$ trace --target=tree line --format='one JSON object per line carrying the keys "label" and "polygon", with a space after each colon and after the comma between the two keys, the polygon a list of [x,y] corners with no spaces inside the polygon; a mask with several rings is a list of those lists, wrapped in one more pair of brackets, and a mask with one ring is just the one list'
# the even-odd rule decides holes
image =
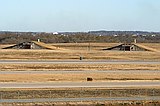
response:
{"label": "tree line", "polygon": [[3,44],[13,44],[20,43],[28,41],[37,41],[37,39],[39,39],[43,42],[48,43],[82,43],[89,42],[106,43],[132,43],[134,40],[135,39],[140,43],[160,43],[160,34],[158,35],[135,35],[129,34],[113,35],[103,35],[91,33],[84,33],[80,32],[74,33],[62,33],[55,35],[52,33],[47,33],[41,32],[43,33],[27,32],[1,32],[0,35],[0,43]]}

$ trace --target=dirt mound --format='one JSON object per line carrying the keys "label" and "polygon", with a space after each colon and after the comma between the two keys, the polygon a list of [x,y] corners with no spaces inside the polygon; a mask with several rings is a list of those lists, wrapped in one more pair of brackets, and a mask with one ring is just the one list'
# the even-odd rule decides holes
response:
{"label": "dirt mound", "polygon": [[41,47],[45,49],[56,50],[65,50],[65,49],[54,46],[48,45],[47,44],[42,42],[32,41],[32,42]]}
{"label": "dirt mound", "polygon": [[148,51],[159,52],[160,52],[159,50],[154,49],[147,46],[146,46],[139,44],[133,44],[135,45]]}

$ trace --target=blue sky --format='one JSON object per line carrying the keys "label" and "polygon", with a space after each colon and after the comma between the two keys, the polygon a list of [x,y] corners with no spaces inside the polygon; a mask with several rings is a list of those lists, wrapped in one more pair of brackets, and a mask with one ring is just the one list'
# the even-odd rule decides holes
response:
{"label": "blue sky", "polygon": [[62,31],[79,31],[102,30],[130,30],[153,31],[160,31],[160,0],[0,0],[0,30],[11,31],[39,31],[43,32],[43,31],[47,32]]}

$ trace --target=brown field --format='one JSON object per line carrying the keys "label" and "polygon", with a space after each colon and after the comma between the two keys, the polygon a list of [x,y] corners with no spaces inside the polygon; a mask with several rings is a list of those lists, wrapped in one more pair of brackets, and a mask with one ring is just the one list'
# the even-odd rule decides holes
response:
{"label": "brown field", "polygon": [[121,44],[119,43],[57,43],[53,44],[48,44],[51,45],[58,47],[63,48],[71,50],[83,50],[87,51],[92,50],[100,50],[114,46]]}
{"label": "brown field", "polygon": [[[103,74],[97,73],[92,73],[93,69],[94,70],[151,70],[160,70],[160,64],[75,64],[71,63],[73,64],[0,64],[0,70],[3,71],[29,71],[27,70],[34,71],[48,71],[65,70],[74,71],[78,70],[85,71],[90,71],[91,73],[87,74],[86,73],[80,74],[47,74],[34,74],[36,75],[31,74],[26,76],[27,75],[9,75],[11,74],[5,75],[0,75],[0,81],[3,82],[31,82],[38,81],[42,82],[51,81],[85,81],[87,77],[91,77],[96,81],[117,80],[158,80],[160,79],[160,75],[155,73],[155,74],[151,76],[148,74],[141,73],[141,74],[138,73],[134,75],[132,73],[130,74],[124,74],[126,73],[120,74],[107,73]],[[49,44],[60,48],[64,48],[64,50],[9,50],[11,49],[5,50],[0,49],[0,59],[15,59],[15,60],[19,59],[28,60],[28,59],[33,60],[59,60],[70,59],[68,60],[74,59],[79,60],[80,56],[83,56],[84,60],[90,60],[94,59],[101,60],[144,60],[159,61],[160,59],[160,53],[155,52],[141,51],[132,52],[116,51],[103,51],[100,49],[113,46],[118,44],[114,43],[63,43],[59,43],[57,44]],[[149,45],[150,47],[159,48],[159,44],[147,44],[147,46]],[[88,49],[90,44],[91,45],[90,50]]]}
{"label": "brown field", "polygon": [[84,59],[88,59],[92,60],[94,59],[105,60],[149,60],[160,61],[160,53],[158,52],[147,52],[149,51],[143,52],[138,51],[134,52],[128,51],[129,52],[119,51],[90,51],[72,50],[2,50],[1,48],[0,53],[0,59],[15,59],[29,60],[27,59],[34,60],[55,60],[72,59],[79,59],[81,55]]}
{"label": "brown field", "polygon": [[[48,45],[52,45],[57,47],[69,49],[76,50],[89,50],[90,47],[90,50],[100,50],[111,47],[116,46],[122,43],[56,43],[54,44],[50,44]],[[156,49],[160,51],[160,47],[159,49],[160,45],[160,43],[138,43],[138,44],[146,46],[150,48]]]}
{"label": "brown field", "polygon": [[[41,98],[70,98],[91,97],[124,97],[129,97],[146,96],[159,96],[160,94],[160,89],[158,88],[53,88],[51,89],[0,89],[0,93],[3,99],[24,99]],[[154,94],[153,92],[154,90]]]}
{"label": "brown field", "polygon": [[42,71],[59,70],[70,70],[68,71],[74,70],[72,71],[79,70],[160,70],[160,64],[79,64],[73,63],[69,64],[65,63],[66,64],[0,64],[0,70],[3,71],[7,71],[5,70],[12,71],[18,71],[16,70],[21,71],[25,70],[28,71],[26,70],[38,71],[38,70]]}
{"label": "brown field", "polygon": [[[54,71],[63,70],[74,71],[78,70],[82,71],[82,73],[77,73],[57,74],[13,74],[0,74],[0,82],[37,82],[58,81],[86,81],[86,78],[89,77],[93,78],[95,82],[96,81],[100,81],[115,80],[160,80],[160,76],[159,73],[154,72],[152,76],[148,73],[135,73],[137,74],[129,73],[99,73],[93,72],[91,71],[98,70],[103,70],[101,71],[108,70],[121,70],[125,71],[136,70],[151,70],[149,71],[156,70],[160,70],[160,64],[0,64],[0,70],[3,71]],[[84,74],[83,71],[87,71],[87,73],[84,72]]]}
{"label": "brown field", "polygon": [[[93,97],[91,98],[102,97],[106,98],[111,97],[138,97],[155,96],[159,96],[160,94],[160,89],[158,88],[130,88],[126,89],[122,88],[109,88],[111,89],[105,88],[59,88],[61,89],[54,88],[52,89],[0,89],[1,98],[6,99],[24,99],[43,98],[82,98],[80,97],[84,98]],[[12,105],[13,106],[53,106],[51,105],[58,106],[100,106],[159,106],[160,102],[160,101],[149,101],[143,100],[145,101],[106,101],[100,102],[100,101],[76,102],[57,102],[33,103],[0,103],[4,106]],[[153,92],[154,90],[154,94]]]}
{"label": "brown field", "polygon": [[[75,43],[58,43],[56,44],[47,44],[49,45],[53,45],[57,47],[63,49],[61,50],[15,50],[7,49],[9,50],[0,49],[0,59],[32,59],[37,60],[37,59],[41,60],[41,59],[45,60],[47,59],[51,60],[64,59],[79,59],[80,56],[83,56],[85,60],[86,59],[96,59],[115,60],[155,60],[159,61],[160,59],[160,53],[158,52],[140,51],[136,51],[134,52],[130,51],[126,52],[122,51],[103,51],[102,49],[113,46],[118,45],[115,43]],[[160,44],[156,43],[157,44],[152,43],[154,44],[141,44],[149,47],[152,48],[159,50]],[[0,47],[7,47],[4,45],[0,45]]]}
{"label": "brown field", "polygon": [[[139,70],[147,70],[151,71],[156,70],[160,70],[160,64],[101,64],[76,64],[73,63],[69,64],[0,64],[0,71],[56,71],[60,70],[75,71],[77,70],[82,71],[87,71],[87,73],[82,73],[50,74],[0,74],[0,82],[41,82],[67,81],[86,81],[86,78],[89,77],[93,78],[93,81],[126,80],[132,80],[136,81],[143,80],[160,80],[160,76],[158,72],[151,75],[148,73],[117,73],[95,73],[97,72],[91,73],[95,70],[97,71],[118,70],[116,71],[122,70],[127,71],[134,70],[138,71]],[[57,50],[17,50],[7,49],[9,50],[0,49],[0,60],[79,60],[80,56],[82,56],[84,60],[131,60],[154,61],[160,61],[160,52],[140,51],[126,51],[128,52],[122,51],[103,51],[102,49],[113,46],[118,45],[115,43],[59,43],[57,44],[47,44],[50,45],[54,45],[54,46],[63,49]],[[2,98],[6,99],[21,98],[19,99],[30,98],[53,98],[76,97],[109,97],[110,93],[110,90],[112,90],[112,96],[118,97],[119,96],[124,96],[124,91],[126,96],[131,96],[138,95],[140,89],[141,91],[141,96],[153,96],[152,90],[155,89],[157,96],[160,96],[160,88],[150,88],[124,89],[117,88],[113,89],[101,88],[79,88],[75,89],[69,88],[54,89],[0,89],[0,93]],[[160,51],[160,44],[156,44],[154,43],[150,44],[140,44]],[[0,48],[7,47],[7,45],[0,45]],[[17,92],[20,92],[19,96],[17,96]],[[159,102],[154,103],[158,106]],[[95,104],[95,106],[99,106],[99,104]],[[118,104],[114,102],[115,106]],[[2,104],[7,106],[9,104]],[[141,103],[145,105],[145,102]],[[15,103],[10,105],[16,105]],[[136,104],[132,105],[136,106]],[[146,102],[149,103],[151,102]]]}
{"label": "brown field", "polygon": [[95,101],[93,102],[56,102],[58,103],[53,102],[53,103],[51,102],[47,103],[49,102],[43,103],[4,103],[1,105],[6,106],[158,106],[160,105],[160,101],[113,101],[99,102]]}
{"label": "brown field", "polygon": [[139,43],[142,45],[147,46],[151,48],[156,49],[160,51],[160,43]]}
{"label": "brown field", "polygon": [[129,73],[95,73],[89,72],[91,73],[84,73],[78,74],[80,73],[75,73],[57,74],[0,74],[0,82],[49,82],[66,81],[73,81],[71,82],[78,81],[87,81],[87,78],[93,78],[93,81],[101,81],[120,80],[126,80],[124,81],[131,80],[137,81],[142,80],[160,80],[160,76],[158,72],[157,74],[156,72],[151,75],[146,73],[135,73],[137,74]]}

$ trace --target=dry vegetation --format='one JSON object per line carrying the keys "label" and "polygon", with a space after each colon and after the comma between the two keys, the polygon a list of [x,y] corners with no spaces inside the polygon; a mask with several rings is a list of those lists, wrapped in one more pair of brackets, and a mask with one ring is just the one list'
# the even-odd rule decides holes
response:
{"label": "dry vegetation", "polygon": [[0,74],[0,82],[49,82],[66,81],[86,81],[87,78],[93,78],[93,81],[102,81],[119,80],[132,80],[136,81],[143,80],[160,80],[160,74],[155,72],[150,75],[150,73],[118,73],[115,72],[111,73],[96,73],[95,71],[93,74],[91,70],[90,72],[86,73],[73,73],[51,74],[28,74]]}
{"label": "dry vegetation", "polygon": [[141,45],[147,46],[151,48],[156,49],[160,51],[160,43],[141,43]]}
{"label": "dry vegetation", "polygon": [[53,102],[39,103],[4,103],[1,105],[6,106],[158,106],[160,105],[160,101],[111,101],[101,102],[93,101],[95,102],[91,101],[93,102],[60,102],[54,103],[56,102],[51,103]]}
{"label": "dry vegetation", "polygon": [[[113,43],[58,43],[56,44],[47,44],[50,45],[54,45],[54,48],[59,48],[62,50],[55,49],[57,50],[8,50],[0,49],[0,59],[33,59],[35,60],[40,59],[38,60],[44,59],[44,60],[48,59],[52,60],[63,59],[79,59],[80,56],[83,56],[85,60],[86,59],[96,59],[115,60],[152,60],[156,61],[155,60],[159,61],[160,59],[160,53],[158,52],[152,52],[144,51],[146,52],[140,51],[131,52],[117,51],[103,51],[102,49],[117,45],[119,44]],[[159,50],[160,44],[156,43],[157,44],[151,44],[147,43],[149,44],[144,44],[146,46]],[[0,47],[4,47],[4,45],[0,45]]]}
{"label": "dry vegetation", "polygon": [[[0,64],[0,70],[3,71],[26,71],[30,70],[35,71],[48,71],[63,70],[67,70],[71,71],[72,70],[76,71],[77,70],[90,71],[90,73],[86,74],[87,73],[75,74],[40,74],[16,75],[11,74],[5,75],[1,74],[0,77],[0,81],[3,82],[32,82],[37,81],[41,82],[52,81],[85,81],[87,76],[88,77],[92,77],[95,81],[118,80],[160,80],[160,75],[156,73],[153,74],[155,75],[149,76],[151,75],[142,73],[138,73],[134,75],[131,73],[132,74],[123,73],[119,74],[115,73],[100,73],[92,73],[92,70],[160,70],[160,64],[94,64],[77,64],[72,63],[68,64]],[[114,51],[102,51],[101,49],[117,45],[119,45],[115,43],[59,43],[55,44],[51,44],[49,45],[54,45],[55,47],[64,48],[64,50],[4,50],[0,49],[0,59],[19,59],[28,60],[28,59],[35,60],[58,60],[71,59],[75,59],[79,60],[79,56],[83,56],[84,60],[92,59],[103,60],[146,60],[159,61],[160,59],[160,53],[154,52],[137,52],[139,51],[134,52]],[[150,47],[159,48],[159,44],[146,44]]]}
{"label": "dry vegetation", "polygon": [[159,61],[160,59],[160,53],[156,52],[133,52],[115,51],[90,51],[72,50],[0,50],[0,59],[16,59],[29,60],[27,59],[34,60],[55,60],[60,59],[58,60],[69,59],[79,59],[80,56],[83,56],[85,60],[86,59],[90,59],[111,60],[148,60]]}
{"label": "dry vegetation", "polygon": [[[74,71],[78,70],[83,71],[88,71],[88,73],[82,73],[50,74],[0,74],[0,82],[38,82],[69,81],[86,81],[86,77],[92,77],[94,82],[95,81],[121,80],[160,80],[160,76],[158,72],[151,75],[148,73],[117,73],[95,73],[97,72],[91,73],[95,70],[97,71],[118,70],[116,71],[123,70],[127,71],[134,70],[148,70],[160,70],[160,64],[107,64],[103,63],[99,64],[93,63],[95,64],[73,64],[75,63],[67,64],[11,64],[0,64],[0,71],[26,71],[30,70],[35,71],[52,71],[65,70]],[[139,51],[133,52],[127,51],[129,52],[119,51],[102,51],[102,49],[113,46],[118,45],[114,43],[64,43],[62,44],[48,44],[50,45],[54,45],[55,47],[64,48],[63,50],[6,50],[0,49],[0,59],[3,60],[7,59],[16,60],[63,60],[67,59],[70,60],[74,59],[79,60],[80,56],[83,56],[84,60],[132,60],[155,61],[160,61],[160,53],[158,52]],[[105,88],[98,88],[100,89],[94,88],[79,88],[75,89],[69,88],[59,89],[0,89],[0,93],[6,94],[2,96],[4,99],[17,98],[17,92],[20,92],[19,97],[20,99],[27,98],[48,98],[53,97],[51,98],[74,97],[109,97],[109,89]],[[126,96],[130,96],[137,95],[137,92],[139,92],[138,88],[136,89],[113,89],[112,96],[124,96],[124,90]],[[142,97],[147,95],[152,96],[152,88],[140,88]],[[160,44],[145,44],[144,45],[155,49],[160,50]],[[156,88],[156,93],[159,97],[160,93],[159,88]],[[130,106],[136,106],[136,101]],[[0,45],[0,48],[7,46],[5,45]],[[100,106],[97,102],[94,106]],[[159,105],[159,102],[155,102],[154,104]],[[7,106],[10,104],[2,104]],[[142,102],[143,105],[147,102]],[[17,105],[16,103],[10,105]],[[115,102],[115,106],[118,104]],[[146,94],[146,89],[148,90]],[[149,102],[146,103],[149,104]],[[93,106],[93,101],[92,104]],[[28,104],[31,105],[33,104]]]}
{"label": "dry vegetation", "polygon": [[0,70],[3,71],[7,71],[5,70],[11,71],[15,71],[13,70],[17,71],[17,70],[21,71],[26,70],[26,71],[28,70],[37,71],[41,70],[39,71],[47,70],[45,71],[52,70],[70,70],[68,71],[74,70],[72,71],[79,70],[160,70],[160,64],[104,64],[106,63],[98,64],[95,63],[91,64],[78,64],[74,63],[68,64],[67,63],[61,64],[44,64],[40,63],[38,64],[0,64]]}
{"label": "dry vegetation", "polygon": [[48,44],[51,45],[62,48],[64,48],[72,50],[83,50],[88,51],[89,49],[92,50],[100,50],[111,47],[121,44],[119,43],[56,43],[52,44]]}
{"label": "dry vegetation", "polygon": [[109,88],[111,89],[105,88],[54,88],[52,89],[0,89],[0,93],[4,100],[5,99],[25,99],[42,98],[79,98],[84,97],[82,98],[93,97],[128,97],[147,96],[159,96],[160,94],[160,89],[156,88],[126,88]]}
{"label": "dry vegetation", "polygon": [[[45,74],[35,73],[37,74],[0,74],[0,82],[34,82],[61,81],[86,81],[86,78],[89,77],[93,78],[95,82],[96,81],[100,81],[117,80],[160,80],[160,76],[159,72],[155,72],[150,75],[150,73],[138,73],[138,70],[150,70],[148,71],[156,70],[160,70],[160,64],[0,64],[0,70],[3,71],[56,71],[60,70],[76,71],[80,70],[83,72],[79,73],[67,73]],[[107,70],[121,70],[125,71],[123,73],[119,73],[113,72],[107,73]],[[125,70],[129,72],[131,70],[137,70],[137,73],[126,73]],[[93,70],[99,70],[106,71],[105,73],[101,72],[101,73],[96,72]]]}
{"label": "dry vegetation", "polygon": [[[0,89],[1,98],[6,99],[23,99],[42,98],[79,98],[83,97],[84,98],[91,97],[93,98],[98,97],[102,97],[106,98],[111,97],[138,97],[136,96],[140,97],[153,96],[153,90],[154,92],[154,96],[159,96],[160,94],[160,89],[156,88],[139,88],[135,89],[131,88],[125,89],[116,88],[112,89],[102,88],[59,88],[61,89],[54,88],[52,89]],[[13,106],[53,106],[51,105],[58,106],[124,106],[159,106],[160,102],[158,101],[149,101],[143,100],[145,101],[101,101],[77,102],[54,102],[36,103],[0,103],[4,106],[12,105]]]}

